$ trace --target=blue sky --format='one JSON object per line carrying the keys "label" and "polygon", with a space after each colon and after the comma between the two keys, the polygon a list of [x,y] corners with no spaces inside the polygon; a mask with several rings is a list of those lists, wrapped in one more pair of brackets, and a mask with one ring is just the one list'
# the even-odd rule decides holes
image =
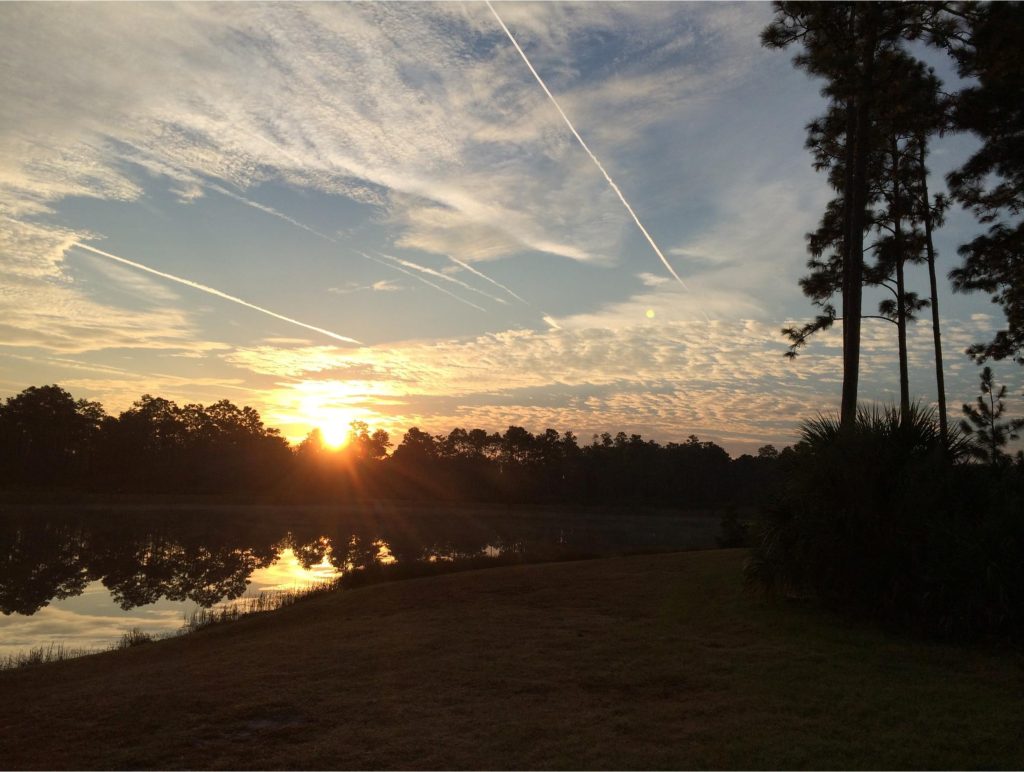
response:
{"label": "blue sky", "polygon": [[[309,4],[3,4],[0,99],[0,396],[49,381],[120,411],[146,391],[184,402],[227,399],[259,408],[268,422],[298,440],[314,426],[338,426],[356,418],[400,434],[412,424],[437,433],[455,427],[571,429],[581,436],[622,429],[670,442],[694,433],[737,452],[792,442],[799,419],[837,406],[840,372],[838,335],[824,336],[794,363],[784,360],[780,326],[811,314],[796,285],[806,259],[804,243],[830,194],[803,147],[805,123],[823,110],[818,84],[790,65],[791,53],[761,50],[757,35],[772,14],[769,4],[628,3],[496,4],[496,10],[686,286],[674,281],[600,172],[575,139],[485,4]],[[943,296],[951,406],[974,397],[978,370],[960,352],[1001,323],[1000,311],[981,296]],[[896,397],[895,336],[887,324],[866,324],[863,398],[889,402]],[[928,324],[911,332],[912,391],[926,403],[934,400]],[[285,317],[359,341],[350,344],[76,246],[83,245],[216,290]],[[978,230],[968,214],[953,212],[938,239],[943,274],[954,264],[956,246]],[[974,146],[969,137],[947,137],[933,152],[934,184]],[[1020,369],[1003,364],[996,376],[1020,394]],[[912,286],[924,293],[927,277],[915,270]]]}

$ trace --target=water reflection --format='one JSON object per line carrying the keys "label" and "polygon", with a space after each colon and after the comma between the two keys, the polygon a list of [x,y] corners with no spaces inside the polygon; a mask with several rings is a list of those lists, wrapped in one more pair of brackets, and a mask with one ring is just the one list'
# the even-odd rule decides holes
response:
{"label": "water reflection", "polygon": [[373,506],[368,509],[300,511],[284,508],[153,511],[111,510],[73,514],[33,511],[0,513],[0,650],[22,649],[60,639],[91,646],[104,635],[115,638],[128,627],[140,626],[152,632],[167,632],[193,609],[229,602],[256,591],[287,590],[384,565],[485,559],[506,556],[543,559],[654,548],[677,549],[712,546],[718,526],[715,519],[587,514],[514,513],[501,510],[406,510]]}

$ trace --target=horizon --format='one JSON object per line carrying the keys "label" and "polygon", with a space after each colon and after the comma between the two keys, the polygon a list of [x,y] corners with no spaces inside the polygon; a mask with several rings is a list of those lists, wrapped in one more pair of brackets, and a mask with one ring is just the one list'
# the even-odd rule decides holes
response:
{"label": "horizon", "polygon": [[[780,328],[813,315],[797,284],[807,258],[804,234],[814,228],[831,191],[804,148],[805,124],[824,110],[820,84],[791,66],[791,54],[761,48],[757,35],[773,15],[770,4],[528,4],[480,4],[62,6],[11,4],[0,7],[7,39],[0,139],[0,398],[52,382],[117,414],[146,392],[182,403],[224,400],[253,407],[293,445],[313,430],[360,420],[399,439],[413,425],[433,434],[455,427],[571,431],[582,440],[605,431],[635,433],[664,445],[696,435],[737,455],[793,444],[800,420],[838,409],[841,339],[836,330],[820,336],[792,363]],[[940,280],[950,418],[977,396],[979,369],[962,352],[1004,324],[985,294],[956,295]],[[864,323],[861,398],[865,402],[897,402],[896,337],[886,324]],[[930,324],[926,314],[909,332],[911,397],[934,406]],[[957,265],[956,248],[983,230],[970,214],[954,207],[936,237],[941,275]],[[936,141],[929,162],[934,190],[977,144],[972,137],[952,133]],[[994,361],[1010,415],[1023,413],[1021,367]],[[942,54],[929,55],[947,86],[958,81]],[[927,278],[915,268],[910,286],[923,291]]]}

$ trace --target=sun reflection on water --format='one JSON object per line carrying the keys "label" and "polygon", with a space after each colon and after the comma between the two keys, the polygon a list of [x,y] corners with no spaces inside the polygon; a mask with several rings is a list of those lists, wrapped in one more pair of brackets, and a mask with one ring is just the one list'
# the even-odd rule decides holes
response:
{"label": "sun reflection on water", "polygon": [[373,543],[378,549],[376,557],[377,562],[386,565],[392,564],[398,561],[392,553],[389,546],[386,541],[379,539]]}
{"label": "sun reflection on water", "polygon": [[336,579],[342,574],[331,562],[332,555],[330,549],[326,550],[318,563],[305,567],[296,555],[292,548],[288,547],[282,550],[273,564],[266,568],[255,571],[250,580],[249,594],[271,591],[279,591],[300,590],[312,585],[327,583]]}

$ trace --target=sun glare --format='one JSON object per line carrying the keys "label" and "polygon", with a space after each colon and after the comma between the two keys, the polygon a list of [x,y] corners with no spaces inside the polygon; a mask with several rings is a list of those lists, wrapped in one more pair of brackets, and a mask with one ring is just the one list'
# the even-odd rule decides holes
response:
{"label": "sun glare", "polygon": [[320,426],[321,435],[325,444],[331,448],[337,449],[342,447],[347,443],[349,436],[349,429],[350,419],[347,417],[341,417],[323,422]]}

